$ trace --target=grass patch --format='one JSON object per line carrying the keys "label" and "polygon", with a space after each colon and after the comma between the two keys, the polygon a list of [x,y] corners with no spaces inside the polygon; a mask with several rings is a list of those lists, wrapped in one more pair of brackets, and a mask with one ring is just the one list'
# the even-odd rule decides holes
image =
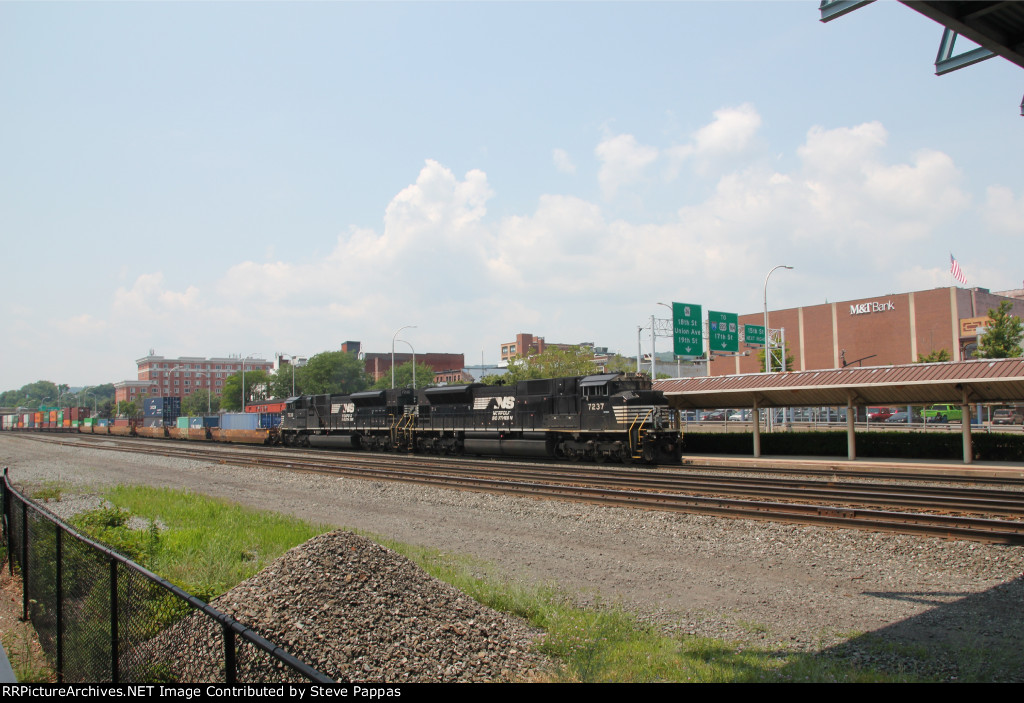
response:
{"label": "grass patch", "polygon": [[32,492],[31,497],[35,500],[43,503],[54,502],[58,502],[61,500],[64,490],[63,486],[59,483],[54,481],[46,481]]}
{"label": "grass patch", "polygon": [[[254,575],[287,550],[331,529],[325,525],[313,525],[292,517],[259,511],[226,501],[188,492],[140,486],[118,486],[106,492],[103,497],[113,506],[78,515],[74,521],[76,526],[199,598],[208,601]],[[142,519],[129,521],[132,516]]]}
{"label": "grass patch", "polygon": [[22,683],[51,683],[57,680],[51,665],[37,645],[34,644],[27,624],[24,628],[18,628],[14,631],[2,633],[2,642],[17,682]]}

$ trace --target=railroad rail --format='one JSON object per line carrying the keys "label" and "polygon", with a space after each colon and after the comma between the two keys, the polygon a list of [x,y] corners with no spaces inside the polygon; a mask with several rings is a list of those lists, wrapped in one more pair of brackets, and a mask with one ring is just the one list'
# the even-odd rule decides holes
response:
{"label": "railroad rail", "polygon": [[[893,532],[1011,544],[1024,544],[1024,521],[996,519],[992,515],[1024,517],[1024,492],[869,483],[846,483],[701,475],[692,471],[617,470],[436,457],[320,452],[289,449],[259,450],[213,447],[84,436],[75,438],[35,436],[31,439],[117,451],[139,452],[244,466],[254,466],[355,478],[390,481],[528,497],[577,501],[604,505]],[[883,510],[879,507],[903,508],[899,510]],[[752,500],[747,498],[770,498],[774,500]]]}

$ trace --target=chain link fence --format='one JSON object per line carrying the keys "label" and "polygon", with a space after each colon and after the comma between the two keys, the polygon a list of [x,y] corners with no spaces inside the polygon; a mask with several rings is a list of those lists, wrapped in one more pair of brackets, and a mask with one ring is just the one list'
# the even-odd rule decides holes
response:
{"label": "chain link fence", "polygon": [[17,491],[9,481],[6,467],[2,481],[3,531],[10,573],[20,571],[23,587],[23,618],[30,619],[61,683],[213,682],[248,683],[291,681],[332,682],[328,677],[302,662],[242,624],[112,550],[84,536]]}

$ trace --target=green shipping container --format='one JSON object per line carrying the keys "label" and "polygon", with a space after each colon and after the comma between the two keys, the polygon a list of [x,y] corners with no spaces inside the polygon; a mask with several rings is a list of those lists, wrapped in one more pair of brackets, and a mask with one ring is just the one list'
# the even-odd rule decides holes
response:
{"label": "green shipping container", "polygon": [[189,425],[188,418],[187,416],[181,416],[177,418],[177,425],[176,425],[178,429],[188,429]]}

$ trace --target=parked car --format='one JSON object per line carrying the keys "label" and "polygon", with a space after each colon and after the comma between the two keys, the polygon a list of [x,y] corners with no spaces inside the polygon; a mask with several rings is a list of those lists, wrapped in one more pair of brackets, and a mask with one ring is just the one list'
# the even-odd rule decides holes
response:
{"label": "parked car", "polygon": [[944,423],[952,421],[959,422],[962,420],[962,412],[960,407],[956,405],[946,404],[935,404],[921,411],[921,415],[926,423]]}
{"label": "parked car", "polygon": [[712,410],[704,413],[701,417],[701,421],[725,421],[727,416],[726,410]]}
{"label": "parked car", "polygon": [[868,421],[875,422],[885,421],[896,412],[891,408],[883,407],[868,407]]}
{"label": "parked car", "polygon": [[885,420],[886,423],[901,423],[905,424],[916,421],[916,418],[912,417],[907,411],[900,411],[892,415]]}
{"label": "parked car", "polygon": [[1019,407],[999,407],[994,410],[992,416],[991,424],[1006,425],[1017,425],[1024,424],[1024,411]]}

